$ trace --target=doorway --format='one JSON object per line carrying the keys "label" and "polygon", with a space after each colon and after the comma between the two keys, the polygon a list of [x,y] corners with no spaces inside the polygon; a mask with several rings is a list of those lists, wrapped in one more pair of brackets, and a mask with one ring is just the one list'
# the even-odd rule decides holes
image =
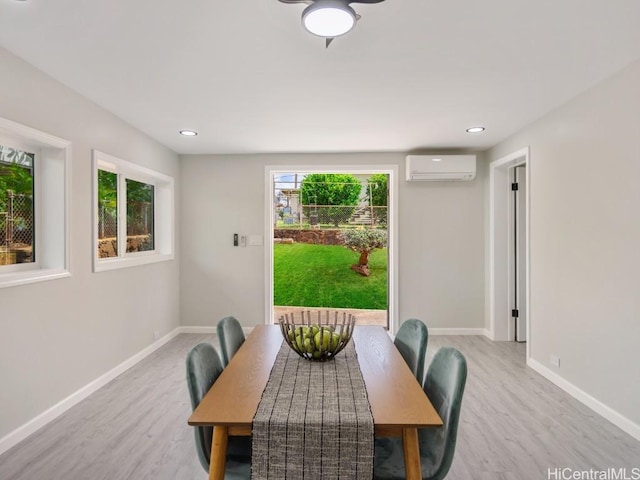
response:
{"label": "doorway", "polygon": [[[397,167],[334,166],[320,167],[298,166],[272,167],[268,166],[265,173],[266,231],[267,244],[266,267],[266,323],[271,324],[278,321],[283,312],[293,313],[308,310],[354,311],[358,323],[382,325],[394,331],[397,314],[397,286],[396,215]],[[370,257],[371,277],[360,276],[350,266],[358,263],[358,254],[349,250],[341,243],[336,244],[333,238],[345,231],[357,230],[361,232],[370,229],[385,232],[387,245],[372,252]],[[352,199],[345,205],[337,205],[321,200],[322,190],[329,187],[319,184],[318,177],[340,177],[340,182],[358,180],[356,201]],[[377,304],[350,305],[349,299],[345,302],[344,290],[362,284],[377,283]],[[372,191],[376,187],[370,183],[376,179],[385,178],[386,205],[382,206],[372,200]],[[337,262],[337,272],[324,265],[325,252],[327,261]],[[291,257],[303,255],[298,265],[290,263]],[[299,289],[299,282],[306,282],[314,288]],[[351,189],[349,185],[337,185],[334,190]],[[334,284],[343,286],[333,293],[330,287]],[[291,295],[293,290],[302,290],[304,295]],[[329,277],[326,281],[316,278],[325,274]],[[343,266],[338,259],[343,257],[347,260]],[[381,264],[385,271],[381,275]]]}
{"label": "doorway", "polygon": [[526,300],[526,251],[527,247],[526,226],[526,175],[527,169],[525,163],[510,167],[512,181],[511,188],[512,192],[510,206],[512,213],[509,228],[511,235],[509,254],[511,261],[510,269],[511,275],[509,283],[509,296],[512,308],[511,316],[514,327],[513,339],[517,342],[526,342],[526,321],[527,317]]}
{"label": "doorway", "polygon": [[527,342],[526,351],[529,358],[531,336],[529,298],[529,215],[530,167],[529,148],[527,147],[490,163],[490,193],[489,296],[490,333],[492,340]]}

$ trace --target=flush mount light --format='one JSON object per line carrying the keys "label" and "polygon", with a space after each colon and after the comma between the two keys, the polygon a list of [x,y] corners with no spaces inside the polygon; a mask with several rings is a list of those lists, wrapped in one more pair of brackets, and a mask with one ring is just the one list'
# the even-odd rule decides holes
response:
{"label": "flush mount light", "polygon": [[486,128],[481,126],[477,126],[475,127],[471,127],[466,129],[466,132],[469,133],[479,133],[484,131],[485,129]]}
{"label": "flush mount light", "polygon": [[184,136],[196,136],[199,134],[195,131],[191,130],[180,130],[179,133]]}
{"label": "flush mount light", "polygon": [[431,160],[434,162],[439,162],[443,160],[440,158],[432,158]]}
{"label": "flush mount light", "polygon": [[311,33],[321,37],[330,38],[338,37],[347,33],[352,30],[356,22],[357,17],[355,12],[346,2],[338,0],[316,0],[303,11],[302,18],[303,26]]}

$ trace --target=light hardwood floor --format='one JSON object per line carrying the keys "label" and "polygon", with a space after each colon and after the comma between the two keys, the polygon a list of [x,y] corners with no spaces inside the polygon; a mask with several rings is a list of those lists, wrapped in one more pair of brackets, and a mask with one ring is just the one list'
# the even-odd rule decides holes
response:
{"label": "light hardwood floor", "polygon": [[[448,480],[544,480],[549,468],[568,467],[583,470],[617,467],[640,467],[640,443],[606,421],[525,366],[524,344],[494,343],[483,337],[434,337],[429,338],[428,356],[429,360],[439,346],[450,345],[461,350],[468,359],[469,375],[465,393],[456,454]],[[120,479],[203,480],[207,477],[197,460],[192,429],[186,424],[191,408],[185,382],[185,358],[189,349],[198,342],[207,341],[217,344],[215,336],[183,334],[48,425],[0,457],[0,480],[116,480]]]}

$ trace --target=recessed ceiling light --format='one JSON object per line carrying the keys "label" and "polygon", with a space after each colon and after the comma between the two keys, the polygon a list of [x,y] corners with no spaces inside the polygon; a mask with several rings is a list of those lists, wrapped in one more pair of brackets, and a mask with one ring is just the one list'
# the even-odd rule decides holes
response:
{"label": "recessed ceiling light", "polygon": [[486,128],[481,126],[477,126],[475,127],[471,127],[466,129],[466,132],[469,133],[479,133],[484,131],[485,129]]}
{"label": "recessed ceiling light", "polygon": [[198,133],[192,130],[180,130],[179,133],[184,136],[194,136],[198,135]]}
{"label": "recessed ceiling light", "polygon": [[443,159],[439,158],[432,158],[432,161],[435,162],[439,162]]}

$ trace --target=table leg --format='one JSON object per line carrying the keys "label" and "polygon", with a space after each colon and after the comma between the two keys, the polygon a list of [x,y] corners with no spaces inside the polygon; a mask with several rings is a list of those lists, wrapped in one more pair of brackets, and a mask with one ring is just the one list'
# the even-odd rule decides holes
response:
{"label": "table leg", "polygon": [[213,433],[211,453],[209,475],[209,480],[224,480],[226,456],[228,439],[228,427],[224,426],[214,426]]}
{"label": "table leg", "polygon": [[422,480],[420,454],[419,449],[417,428],[404,428],[402,433],[404,456],[406,479],[409,480]]}

